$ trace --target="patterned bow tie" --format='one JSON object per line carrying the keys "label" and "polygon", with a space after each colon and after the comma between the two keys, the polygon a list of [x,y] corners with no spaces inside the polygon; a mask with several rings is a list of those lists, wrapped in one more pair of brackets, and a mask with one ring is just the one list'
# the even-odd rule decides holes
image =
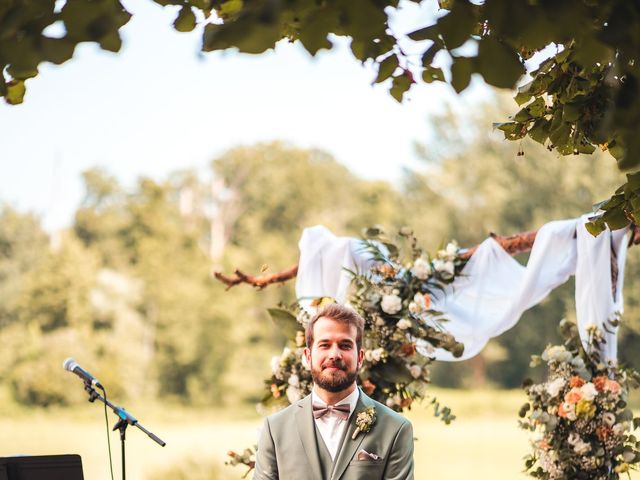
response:
{"label": "patterned bow tie", "polygon": [[350,408],[348,404],[336,405],[326,405],[326,406],[314,403],[313,406],[313,416],[317,419],[321,417],[330,412],[334,414],[343,420],[347,420],[349,416],[350,412]]}

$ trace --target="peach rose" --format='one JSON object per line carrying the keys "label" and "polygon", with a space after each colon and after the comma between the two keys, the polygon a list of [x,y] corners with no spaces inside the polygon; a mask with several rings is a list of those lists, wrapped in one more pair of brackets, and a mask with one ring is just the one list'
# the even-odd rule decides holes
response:
{"label": "peach rose", "polygon": [[569,384],[571,388],[578,388],[582,387],[585,383],[585,382],[581,377],[577,376],[574,376],[570,378]]}
{"label": "peach rose", "polygon": [[597,391],[602,392],[608,379],[606,376],[597,376],[592,379],[592,382],[595,386]]}
{"label": "peach rose", "polygon": [[575,404],[579,402],[582,398],[583,396],[581,390],[578,388],[572,388],[565,396],[565,401],[570,404]]}
{"label": "peach rose", "polygon": [[621,388],[620,384],[616,381],[614,380],[606,379],[606,381],[604,387],[604,391],[610,392],[615,395],[619,395]]}

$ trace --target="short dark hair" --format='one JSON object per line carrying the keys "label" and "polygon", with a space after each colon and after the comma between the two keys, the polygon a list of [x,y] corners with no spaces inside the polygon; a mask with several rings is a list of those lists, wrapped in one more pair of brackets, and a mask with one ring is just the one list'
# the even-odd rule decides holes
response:
{"label": "short dark hair", "polygon": [[318,311],[307,324],[305,330],[305,334],[306,344],[308,348],[312,347],[314,339],[313,334],[313,329],[316,322],[321,318],[326,318],[349,325],[355,326],[357,331],[356,340],[356,344],[359,351],[361,347],[364,328],[364,320],[357,312],[350,308],[336,303],[332,303]]}

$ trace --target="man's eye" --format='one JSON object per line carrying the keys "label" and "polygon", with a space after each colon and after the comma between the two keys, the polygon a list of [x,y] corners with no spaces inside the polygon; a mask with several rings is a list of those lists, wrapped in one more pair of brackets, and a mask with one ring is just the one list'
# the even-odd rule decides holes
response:
{"label": "man's eye", "polygon": [[350,343],[343,343],[342,345],[341,343],[341,348],[345,350],[348,350],[352,348],[352,344]]}

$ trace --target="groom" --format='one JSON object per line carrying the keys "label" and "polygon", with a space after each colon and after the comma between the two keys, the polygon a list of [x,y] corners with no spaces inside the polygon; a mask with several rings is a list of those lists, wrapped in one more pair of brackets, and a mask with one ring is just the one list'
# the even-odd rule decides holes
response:
{"label": "groom", "polygon": [[[413,436],[411,423],[402,416],[365,395],[355,384],[363,359],[362,341],[364,321],[356,312],[342,305],[331,304],[315,315],[306,327],[306,345],[304,353],[312,374],[314,385],[311,394],[265,420],[257,450],[254,480],[413,480]],[[364,419],[371,406],[375,412],[374,422],[364,420],[365,432],[357,432],[356,418]]]}

